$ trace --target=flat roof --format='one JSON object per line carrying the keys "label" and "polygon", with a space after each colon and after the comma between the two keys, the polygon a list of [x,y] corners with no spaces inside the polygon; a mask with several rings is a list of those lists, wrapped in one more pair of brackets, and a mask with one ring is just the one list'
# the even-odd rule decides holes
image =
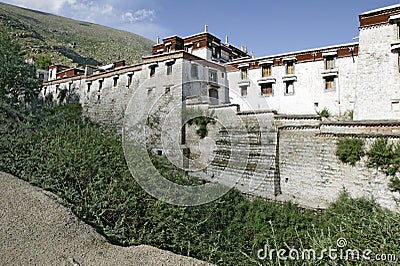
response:
{"label": "flat roof", "polygon": [[366,15],[382,11],[396,8],[400,7],[400,4],[396,4],[394,5],[388,6],[372,10],[362,13],[361,15]]}
{"label": "flat roof", "polygon": [[229,64],[248,61],[253,61],[266,59],[278,57],[282,57],[290,55],[298,54],[307,53],[315,51],[326,50],[332,49],[349,46],[354,46],[359,44],[359,42],[352,42],[350,43],[341,44],[335,45],[322,47],[304,50],[295,51],[291,52],[284,53],[272,55],[270,55],[254,58],[239,59],[233,60],[234,61],[227,63]]}

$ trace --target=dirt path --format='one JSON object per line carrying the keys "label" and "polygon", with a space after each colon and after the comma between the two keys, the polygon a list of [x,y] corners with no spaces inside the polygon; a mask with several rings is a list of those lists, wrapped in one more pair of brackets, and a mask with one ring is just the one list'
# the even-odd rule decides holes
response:
{"label": "dirt path", "polygon": [[96,265],[202,265],[210,265],[195,259],[178,255],[148,246],[141,246],[125,248],[110,244],[92,228],[79,220],[70,210],[60,204],[60,200],[53,194],[42,190],[8,174],[0,173],[0,265]]}

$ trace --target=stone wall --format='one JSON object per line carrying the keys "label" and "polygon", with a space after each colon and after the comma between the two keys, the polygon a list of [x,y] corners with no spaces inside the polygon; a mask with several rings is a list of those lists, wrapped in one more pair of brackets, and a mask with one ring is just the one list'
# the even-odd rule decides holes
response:
{"label": "stone wall", "polygon": [[[392,210],[399,210],[399,206],[395,199],[400,200],[400,193],[391,191],[388,186],[390,179],[380,170],[368,168],[366,164],[366,156],[354,166],[342,163],[335,155],[338,139],[346,135],[363,138],[366,144],[366,149],[370,149],[371,144],[379,137],[375,135],[368,135],[368,130],[365,130],[363,134],[354,135],[354,126],[349,125],[345,127],[341,126],[340,134],[336,133],[334,125],[328,131],[326,125],[323,134],[319,127],[284,127],[279,130],[279,164],[282,194],[277,199],[281,201],[291,201],[306,207],[317,208],[326,208],[331,203],[336,200],[341,191],[346,190],[353,197],[357,198],[361,197],[374,198],[379,204]],[[391,136],[393,142],[398,142],[400,136],[395,137]]]}
{"label": "stone wall", "polygon": [[[291,201],[303,207],[317,209],[325,209],[338,198],[339,194],[345,190],[353,197],[358,198],[363,197],[375,199],[380,205],[395,211],[399,210],[400,193],[391,191],[389,187],[390,177],[386,176],[382,171],[369,168],[366,163],[367,155],[353,166],[342,163],[336,156],[337,140],[344,137],[362,138],[365,143],[365,150],[369,149],[375,140],[383,136],[388,137],[392,143],[400,143],[400,124],[392,122],[383,123],[373,122],[368,123],[350,122],[321,122],[320,117],[314,116],[288,116],[276,115],[270,112],[239,112],[232,116],[237,111],[235,106],[225,106],[211,109],[219,122],[208,126],[208,139],[201,139],[195,134],[196,126],[188,127],[186,132],[187,146],[193,152],[193,156],[202,160],[202,165],[194,163],[190,166],[200,170],[189,173],[193,176],[213,181],[220,177],[218,181],[234,187],[246,194],[262,197],[271,200],[281,202]],[[202,105],[203,110],[207,110],[207,105]]]}
{"label": "stone wall", "polygon": [[[274,123],[274,114],[271,112],[251,112],[237,113],[239,107],[235,105],[225,105],[227,106],[210,107],[207,112],[213,115],[216,122],[207,126],[208,134],[206,138],[202,139],[196,134],[197,127],[193,125],[186,127],[186,145],[190,149],[192,161],[190,165],[192,169],[189,173],[192,176],[205,179],[211,181],[216,181],[238,189],[244,193],[261,196],[270,199],[274,199],[275,195],[280,193],[279,180],[276,169],[277,139],[277,133]],[[197,105],[190,108],[201,108],[207,111],[207,105],[201,106]]]}

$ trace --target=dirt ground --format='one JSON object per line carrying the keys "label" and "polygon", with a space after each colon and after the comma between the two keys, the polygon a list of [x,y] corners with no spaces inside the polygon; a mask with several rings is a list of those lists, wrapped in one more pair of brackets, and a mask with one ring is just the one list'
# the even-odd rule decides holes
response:
{"label": "dirt ground", "polygon": [[145,245],[129,247],[123,247],[112,245],[102,236],[97,233],[93,228],[79,220],[70,210],[62,205],[60,199],[53,194],[45,191],[15,177],[4,173],[0,173],[0,265],[65,265],[69,266],[88,265],[190,265],[211,265],[192,258],[186,257]]}

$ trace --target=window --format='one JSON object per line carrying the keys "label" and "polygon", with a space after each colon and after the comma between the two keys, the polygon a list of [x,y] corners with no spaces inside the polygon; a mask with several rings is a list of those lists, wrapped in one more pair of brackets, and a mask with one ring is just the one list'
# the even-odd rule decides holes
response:
{"label": "window", "polygon": [[289,75],[294,74],[294,62],[292,61],[288,61],[286,65],[286,74],[288,74]]}
{"label": "window", "polygon": [[271,83],[264,83],[266,84],[261,84],[261,95],[264,96],[271,96],[273,93],[273,87],[272,89],[273,84]]}
{"label": "window", "polygon": [[150,67],[150,77],[154,77],[155,73],[155,66],[151,66],[153,67]]}
{"label": "window", "polygon": [[169,53],[171,52],[171,45],[167,45],[166,48],[166,52]]}
{"label": "window", "polygon": [[210,105],[218,105],[219,103],[218,91],[217,88],[211,87],[213,88],[209,89],[209,95]]}
{"label": "window", "polygon": [[196,64],[192,64],[191,67],[191,77],[197,79],[198,79],[198,66]]}
{"label": "window", "polygon": [[271,76],[271,69],[272,69],[271,65],[263,65],[262,68],[262,77],[267,77]]}
{"label": "window", "polygon": [[127,87],[131,87],[130,86],[132,82],[132,80],[133,74],[128,74],[127,79],[128,77],[127,83]]}
{"label": "window", "polygon": [[212,50],[212,57],[215,58],[219,58],[220,56],[219,57],[220,51],[219,53],[220,48],[216,46],[213,45]]}
{"label": "window", "polygon": [[193,45],[189,45],[185,47],[186,52],[191,53],[192,53],[193,49]]}
{"label": "window", "polygon": [[398,52],[398,71],[400,74],[400,52]]}
{"label": "window", "polygon": [[400,24],[397,24],[397,38],[400,39]]}
{"label": "window", "polygon": [[240,89],[241,87],[241,96],[246,97],[247,95],[247,88],[249,87],[245,86],[241,86]]}
{"label": "window", "polygon": [[102,88],[103,82],[103,80],[99,80],[99,84],[98,91],[99,93]]}
{"label": "window", "polygon": [[216,83],[218,83],[218,81],[217,72],[212,70],[210,70],[209,73],[209,81]]}
{"label": "window", "polygon": [[247,79],[247,73],[248,75],[247,71],[248,72],[247,68],[242,68],[241,71],[241,79],[243,80]]}
{"label": "window", "polygon": [[335,60],[334,56],[329,56],[325,58],[325,69],[327,70],[334,69],[335,67]]}
{"label": "window", "polygon": [[399,112],[400,110],[400,102],[398,101],[393,101],[391,104],[391,110],[394,111]]}
{"label": "window", "polygon": [[171,87],[172,86],[166,86],[165,89],[165,94],[166,94],[170,93]]}
{"label": "window", "polygon": [[325,80],[325,90],[334,90],[335,88],[335,78],[333,77],[326,77]]}
{"label": "window", "polygon": [[294,93],[294,81],[289,81],[285,82],[285,95],[293,95]]}
{"label": "window", "polygon": [[221,77],[224,78],[225,76],[224,72],[221,72]]}
{"label": "window", "polygon": [[171,75],[172,73],[172,64],[168,64],[167,67],[167,75]]}
{"label": "window", "polygon": [[91,82],[87,83],[87,92],[90,92],[91,87],[91,83],[89,83]]}
{"label": "window", "polygon": [[117,87],[118,83],[118,77],[113,77],[113,87]]}
{"label": "window", "polygon": [[151,95],[151,94],[153,90],[153,89],[154,88],[151,87],[147,88],[147,95]]}

